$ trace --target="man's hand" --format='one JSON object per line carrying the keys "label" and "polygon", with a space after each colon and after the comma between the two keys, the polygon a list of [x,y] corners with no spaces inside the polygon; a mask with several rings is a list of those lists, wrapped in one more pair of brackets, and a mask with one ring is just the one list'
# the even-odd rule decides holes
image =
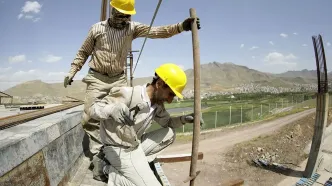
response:
{"label": "man's hand", "polygon": [[[191,23],[196,19],[194,18],[186,18],[188,19],[184,20],[182,24],[183,30],[187,31],[191,30]],[[198,29],[202,28],[200,26],[200,20],[197,16],[196,20],[197,18],[196,22],[197,26]]]}
{"label": "man's hand", "polygon": [[65,75],[64,84],[65,89],[67,86],[67,85],[71,85],[71,84],[73,81],[73,76],[71,75],[67,75],[66,77]]}
{"label": "man's hand", "polygon": [[[194,113],[193,113],[186,115],[182,116],[182,119],[181,117],[182,121],[184,121],[186,123],[194,123]],[[200,122],[200,123],[201,128],[204,123],[204,121],[201,113]]]}
{"label": "man's hand", "polygon": [[111,107],[113,108],[107,111],[110,117],[113,118],[116,122],[131,126],[135,125],[133,115],[130,111],[128,107],[123,103],[119,103],[115,105],[117,106]]}

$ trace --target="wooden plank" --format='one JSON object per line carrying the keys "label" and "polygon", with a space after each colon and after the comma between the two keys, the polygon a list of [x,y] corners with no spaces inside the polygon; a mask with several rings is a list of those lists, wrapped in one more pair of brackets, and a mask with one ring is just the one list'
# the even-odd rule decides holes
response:
{"label": "wooden plank", "polygon": [[242,179],[236,179],[228,181],[227,181],[221,184],[223,186],[242,186],[244,184],[244,180]]}
{"label": "wooden plank", "polygon": [[[168,155],[163,155],[157,156],[156,160],[157,162],[168,163],[181,162],[186,161],[190,161],[191,159],[191,153],[187,153],[189,154],[184,154]],[[198,160],[204,159],[203,158],[203,152],[199,152],[198,155]]]}

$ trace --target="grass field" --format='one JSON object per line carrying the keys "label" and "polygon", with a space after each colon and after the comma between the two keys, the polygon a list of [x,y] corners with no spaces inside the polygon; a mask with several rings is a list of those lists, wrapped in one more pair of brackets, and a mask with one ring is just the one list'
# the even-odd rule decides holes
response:
{"label": "grass field", "polygon": [[[254,98],[248,98],[247,100],[241,99],[235,100],[213,99],[207,100],[201,99],[202,107],[206,105],[207,109],[202,109],[202,116],[205,122],[205,124],[201,130],[209,129],[219,127],[240,123],[243,123],[268,119],[280,117],[313,108],[316,106],[316,100],[313,93],[307,93],[305,94],[297,95],[261,96]],[[187,100],[177,103],[167,104],[166,110],[167,109],[189,107],[193,107],[194,103],[193,100]],[[188,124],[175,130],[179,133],[192,131],[192,124]],[[156,123],[153,124],[148,131],[154,130],[161,127]],[[178,116],[183,114],[188,114],[188,112],[179,112],[177,113],[173,113],[172,116]],[[332,106],[332,101],[330,101],[330,106]]]}

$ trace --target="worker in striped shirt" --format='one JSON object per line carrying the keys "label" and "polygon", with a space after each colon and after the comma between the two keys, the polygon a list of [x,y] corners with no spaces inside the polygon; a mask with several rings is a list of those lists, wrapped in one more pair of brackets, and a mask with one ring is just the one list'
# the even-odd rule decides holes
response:
{"label": "worker in striped shirt", "polygon": [[[111,5],[113,8],[111,17],[104,21],[98,22],[91,27],[86,38],[75,57],[71,65],[70,71],[64,80],[64,88],[71,84],[76,73],[81,70],[87,59],[91,54],[91,58],[88,64],[90,68],[87,75],[81,80],[87,84],[86,90],[82,125],[88,136],[87,141],[88,139],[89,149],[83,149],[86,155],[92,159],[102,146],[99,134],[99,122],[90,117],[88,109],[96,99],[102,98],[108,94],[112,87],[119,87],[127,85],[127,80],[124,71],[126,67],[127,54],[133,40],[140,37],[147,37],[152,39],[161,38],[169,38],[182,32],[191,30],[191,24],[194,18],[188,18],[179,23],[163,26],[151,27],[150,31],[148,34],[149,27],[148,25],[133,21],[131,21],[131,15],[136,14],[134,4],[134,0],[112,0]],[[197,17],[197,28],[200,29],[200,23]]]}

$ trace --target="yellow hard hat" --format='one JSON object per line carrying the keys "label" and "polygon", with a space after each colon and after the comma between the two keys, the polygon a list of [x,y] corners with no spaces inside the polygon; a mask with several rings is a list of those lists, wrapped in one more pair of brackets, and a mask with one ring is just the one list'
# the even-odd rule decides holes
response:
{"label": "yellow hard hat", "polygon": [[177,65],[171,63],[167,63],[162,65],[155,70],[156,74],[169,86],[176,96],[180,98],[181,100],[183,97],[182,92],[185,87],[187,83],[187,77],[184,71]]}
{"label": "yellow hard hat", "polygon": [[126,14],[132,15],[136,14],[135,7],[135,0],[111,0],[110,5],[116,9],[120,12]]}

